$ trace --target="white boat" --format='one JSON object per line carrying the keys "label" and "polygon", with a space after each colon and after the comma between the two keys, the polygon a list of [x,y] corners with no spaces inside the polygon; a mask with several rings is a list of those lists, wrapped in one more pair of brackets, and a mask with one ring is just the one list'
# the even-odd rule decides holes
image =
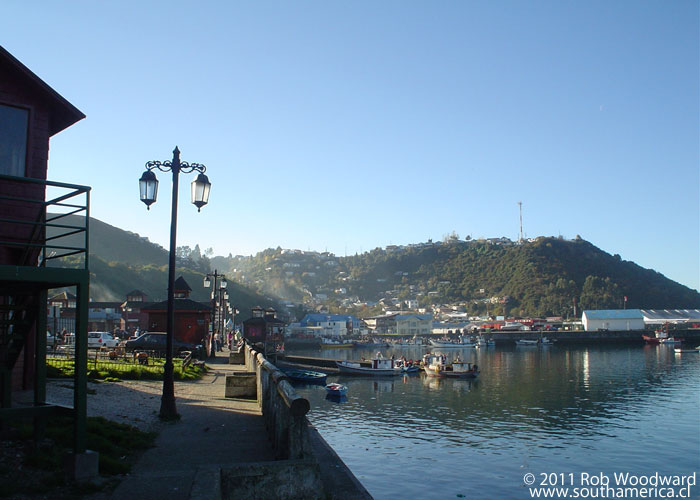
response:
{"label": "white boat", "polygon": [[350,348],[354,347],[353,341],[345,340],[342,341],[323,337],[320,347],[323,349],[334,348]]}
{"label": "white boat", "polygon": [[451,378],[476,378],[479,373],[477,365],[463,361],[458,357],[452,363],[447,363],[444,356],[434,355],[426,355],[424,359],[424,370],[427,375],[432,377]]}
{"label": "white boat", "polygon": [[429,341],[432,347],[436,347],[443,348],[471,348],[476,347],[476,344],[472,342],[462,342],[446,341],[442,341],[431,339]]}
{"label": "white boat", "polygon": [[685,348],[676,347],[678,348],[674,348],[674,352],[677,353],[700,353],[700,348],[696,348],[688,349],[690,348],[683,349]]}
{"label": "white boat", "polygon": [[374,376],[389,376],[401,374],[401,368],[394,367],[394,361],[389,358],[384,358],[379,352],[377,357],[364,364],[359,362],[343,361],[336,361],[336,364],[341,374]]}
{"label": "white boat", "polygon": [[658,341],[662,344],[679,344],[683,341],[682,340],[674,337],[665,337],[667,338],[662,338]]}
{"label": "white boat", "polygon": [[515,342],[517,346],[536,346],[540,343],[539,342],[538,340],[520,339]]}
{"label": "white boat", "polygon": [[537,340],[525,339],[520,339],[516,341],[516,345],[521,346],[550,346],[554,342],[546,337],[542,337],[542,338]]}

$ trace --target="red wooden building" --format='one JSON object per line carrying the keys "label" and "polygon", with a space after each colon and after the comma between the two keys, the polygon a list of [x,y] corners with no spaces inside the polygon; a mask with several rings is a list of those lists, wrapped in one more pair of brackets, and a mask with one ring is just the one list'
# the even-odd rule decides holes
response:
{"label": "red wooden building", "polygon": [[[183,277],[179,277],[174,284],[174,296],[175,318],[174,337],[178,340],[196,345],[205,344],[207,339],[211,310],[211,306],[197,302],[189,298],[191,289]],[[167,331],[167,301],[147,304],[141,309],[142,313],[147,315],[148,331],[159,332]]]}
{"label": "red wooden building", "polygon": [[[89,282],[88,247],[89,187],[51,181],[47,178],[49,138],[84,118],[83,114],[7,51],[0,46],[0,419],[17,418],[32,422],[61,413],[71,415],[74,421],[73,449],[76,456],[85,452],[86,440],[87,347],[87,329]],[[47,298],[52,290],[71,287],[76,295],[75,395],[73,408],[62,408],[46,403],[46,356]],[[15,407],[14,389],[34,389],[30,407]],[[67,268],[59,258],[72,256],[78,267]],[[83,224],[66,222],[66,215],[83,215]],[[91,461],[96,473],[97,461]]]}

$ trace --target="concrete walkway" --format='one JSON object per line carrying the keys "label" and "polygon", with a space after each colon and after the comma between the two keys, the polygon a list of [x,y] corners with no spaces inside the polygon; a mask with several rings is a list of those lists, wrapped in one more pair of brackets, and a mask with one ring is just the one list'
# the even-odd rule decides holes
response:
{"label": "concrete walkway", "polygon": [[[158,424],[156,446],[146,451],[109,498],[116,499],[159,500],[207,500],[218,497],[219,470],[229,465],[273,461],[274,455],[257,401],[224,397],[226,375],[236,371],[245,371],[245,366],[228,364],[228,350],[207,362],[210,367],[209,373],[200,380],[192,382],[175,382],[175,393],[177,409],[182,418],[178,422]],[[342,500],[372,500],[370,495],[314,428],[310,432],[314,453],[320,464],[324,487],[329,499]]]}
{"label": "concrete walkway", "polygon": [[228,351],[225,358],[222,352],[215,358],[207,360],[210,370],[201,380],[190,382],[176,382],[175,391],[177,409],[182,418],[177,422],[161,424],[155,446],[147,451],[135,465],[131,472],[113,492],[112,498],[148,500],[153,499],[187,500],[195,490],[211,491],[212,484],[195,484],[207,477],[208,472],[226,465],[274,460],[274,455],[257,402],[241,399],[224,398],[226,375],[236,371],[245,371],[244,366],[228,364]]}

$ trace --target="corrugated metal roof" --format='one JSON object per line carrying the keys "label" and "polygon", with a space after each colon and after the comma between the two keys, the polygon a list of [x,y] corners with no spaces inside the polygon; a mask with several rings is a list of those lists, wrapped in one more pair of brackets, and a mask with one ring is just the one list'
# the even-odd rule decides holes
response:
{"label": "corrugated metal roof", "polygon": [[676,309],[672,310],[641,310],[643,315],[644,315],[645,321],[696,321],[700,320],[700,309]]}
{"label": "corrugated metal roof", "polygon": [[397,321],[407,320],[411,318],[417,318],[418,320],[425,321],[433,319],[432,315],[431,315],[430,315],[408,314],[410,315],[397,315],[396,318]]}
{"label": "corrugated metal roof", "polygon": [[616,310],[586,310],[582,313],[589,319],[643,319],[644,317],[640,309],[618,309]]}

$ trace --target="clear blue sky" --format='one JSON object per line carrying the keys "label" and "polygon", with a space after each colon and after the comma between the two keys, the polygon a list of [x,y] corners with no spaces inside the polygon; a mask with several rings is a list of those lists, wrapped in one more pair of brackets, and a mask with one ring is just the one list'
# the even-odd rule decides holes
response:
{"label": "clear blue sky", "polygon": [[181,178],[178,244],[213,248],[218,255],[251,254],[269,247],[310,249],[348,255],[382,246],[436,240],[455,230],[461,237],[519,237],[518,201],[522,201],[525,236],[581,236],[597,246],[696,289],[700,288],[699,2],[693,1],[331,1],[235,2],[224,1],[47,1],[3,0],[0,19],[0,44],[88,116],[51,140],[49,178],[93,186],[92,216],[168,247],[170,178],[161,172],[160,199],[148,212],[138,198],[137,182],[147,160],[168,160],[178,144],[184,161],[204,163],[213,186],[209,205],[199,213],[188,201],[192,174]]}

